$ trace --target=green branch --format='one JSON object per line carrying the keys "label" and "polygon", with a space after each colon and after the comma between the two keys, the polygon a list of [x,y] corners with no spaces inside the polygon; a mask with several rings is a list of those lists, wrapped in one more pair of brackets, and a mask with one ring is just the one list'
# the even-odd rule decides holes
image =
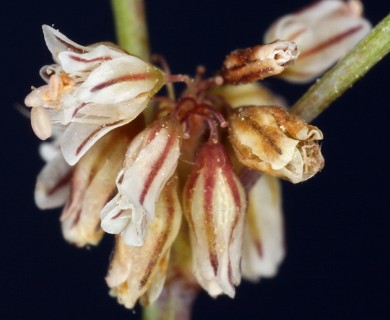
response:
{"label": "green branch", "polygon": [[370,34],[357,45],[354,49],[329,71],[302,96],[290,110],[293,113],[310,122],[328,107],[334,101],[339,97],[359,79],[363,76],[390,51],[390,14],[372,30]]}
{"label": "green branch", "polygon": [[132,54],[148,61],[150,56],[149,49],[148,33],[144,9],[144,4],[143,0],[111,0],[118,42],[119,46]]}

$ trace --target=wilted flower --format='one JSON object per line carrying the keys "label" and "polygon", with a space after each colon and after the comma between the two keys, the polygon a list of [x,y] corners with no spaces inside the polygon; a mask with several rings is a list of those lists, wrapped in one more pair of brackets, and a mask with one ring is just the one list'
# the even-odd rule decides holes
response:
{"label": "wilted flower", "polygon": [[226,82],[233,84],[243,84],[253,82],[257,80],[261,80],[267,77],[278,74],[284,71],[286,67],[294,63],[299,54],[296,44],[292,42],[276,40],[275,42],[269,44],[256,46],[250,48],[235,50],[227,56],[223,64],[222,75]]}
{"label": "wilted flower", "polygon": [[[314,77],[336,60],[363,34],[367,24],[352,9],[352,2],[342,5],[340,1],[324,1],[274,24],[266,38],[278,37],[282,40],[234,51],[226,57],[221,70],[213,77],[206,79],[201,68],[194,79],[184,75],[170,75],[167,68],[164,73],[156,67],[109,44],[97,44],[85,47],[76,44],[51,27],[44,26],[45,40],[56,64],[42,68],[41,75],[48,84],[32,91],[26,98],[26,105],[30,107],[33,131],[42,139],[54,136],[53,142],[42,144],[42,153],[47,163],[38,177],[35,196],[39,208],[51,208],[66,204],[61,218],[64,237],[78,246],[97,244],[105,232],[117,235],[115,249],[106,280],[112,295],[128,308],[133,308],[138,300],[146,306],[160,297],[158,304],[175,297],[183,300],[181,312],[187,312],[200,286],[214,297],[223,293],[233,297],[242,277],[253,281],[275,275],[285,253],[279,181],[274,176],[297,183],[308,179],[322,169],[324,162],[318,142],[323,138],[321,131],[289,112],[284,101],[269,90],[253,82],[278,73],[292,80],[298,78],[301,70],[307,79]],[[186,82],[186,88],[176,100],[171,82]],[[301,47],[302,53],[299,58],[296,44],[311,37],[317,41]],[[164,84],[168,84],[168,96],[153,97]],[[141,113],[148,105],[155,109],[145,117]]]}
{"label": "wilted flower", "polygon": [[275,22],[266,33],[264,39],[265,43],[280,39],[296,42],[301,53],[295,64],[282,73],[281,77],[292,82],[303,83],[313,80],[321,74],[351,49],[370,31],[371,27],[370,23],[362,16],[362,5],[360,1],[356,0],[350,0],[346,1],[338,0],[321,0],[293,14],[286,15]]}
{"label": "wilted flower", "polygon": [[300,182],[306,180],[322,169],[324,162],[317,140],[321,140],[323,137],[322,132],[314,126],[308,125],[297,117],[290,114],[284,109],[280,107],[262,106],[241,107],[232,113],[229,119],[230,123],[230,139],[237,156],[243,164],[253,169],[282,178],[286,179],[294,183]]}
{"label": "wilted flower", "polygon": [[[123,127],[109,133],[97,142],[94,148],[90,149],[80,160],[75,166],[71,181],[71,194],[61,216],[62,232],[66,240],[81,247],[87,245],[95,245],[99,242],[103,235],[103,231],[100,226],[100,212],[112,195],[116,188],[115,179],[122,165],[127,146],[130,140],[135,134],[134,127]],[[115,148],[111,148],[113,143],[115,143]]]}
{"label": "wilted flower", "polygon": [[36,134],[42,139],[48,138],[51,134],[51,124],[66,126],[63,134],[59,142],[65,159],[71,165],[75,164],[97,140],[111,130],[124,125],[136,118],[146,107],[149,100],[161,87],[164,81],[163,74],[155,67],[133,56],[127,54],[114,46],[98,45],[84,47],[73,42],[56,30],[48,26],[43,26],[46,43],[56,64],[42,68],[41,75],[49,83],[33,91],[25,98],[25,104],[33,109],[31,115],[32,126]]}
{"label": "wilted flower", "polygon": [[148,226],[148,236],[142,246],[127,246],[121,236],[117,238],[114,254],[106,280],[111,290],[111,294],[118,297],[119,302],[129,308],[133,308],[138,299],[142,296],[150,303],[154,302],[159,295],[163,287],[168,266],[170,248],[177,235],[180,225],[182,213],[178,195],[177,182],[177,178],[173,177],[165,186],[162,191],[156,205],[156,211],[154,219]]}

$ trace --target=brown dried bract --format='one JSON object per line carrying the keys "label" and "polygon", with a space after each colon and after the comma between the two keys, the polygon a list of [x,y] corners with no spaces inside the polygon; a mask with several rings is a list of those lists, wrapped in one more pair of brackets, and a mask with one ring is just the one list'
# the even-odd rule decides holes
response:
{"label": "brown dried bract", "polygon": [[221,75],[227,83],[234,84],[243,84],[252,82],[281,73],[289,65],[293,63],[299,54],[296,43],[278,40],[272,43],[264,45],[260,45],[244,49],[239,49],[232,52],[226,57],[221,70]]}

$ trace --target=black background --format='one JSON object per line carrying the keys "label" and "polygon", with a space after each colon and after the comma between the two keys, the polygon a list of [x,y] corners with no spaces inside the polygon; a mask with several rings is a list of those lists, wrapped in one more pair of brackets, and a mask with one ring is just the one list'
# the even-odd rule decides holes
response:
{"label": "black background", "polygon": [[[234,300],[224,297],[213,300],[202,292],[195,304],[193,319],[390,319],[389,297],[390,278],[389,159],[389,59],[385,59],[313,123],[323,130],[325,137],[322,148],[326,161],[325,169],[312,180],[298,185],[283,183],[287,246],[287,256],[277,277],[257,284],[242,283]],[[60,210],[41,212],[34,206],[33,193],[35,178],[43,164],[37,152],[39,141],[33,134],[28,121],[15,110],[14,105],[22,102],[31,85],[41,85],[38,69],[51,60],[41,33],[41,24],[52,24],[81,45],[115,38],[109,2],[93,0],[32,1],[9,1],[2,3],[1,80],[1,169],[2,201],[0,235],[0,319],[140,319],[140,310],[127,311],[108,296],[104,279],[112,246],[112,237],[107,235],[99,247],[88,250],[76,249],[62,239],[58,219]],[[265,30],[274,19],[309,2],[244,0],[236,1],[199,0],[154,1],[148,0],[147,7],[153,53],[161,53],[167,58],[173,73],[193,73],[197,64],[206,64],[210,73],[216,71],[225,55],[233,49],[260,43]],[[274,91],[285,96],[291,104],[308,88],[304,85],[294,86],[274,79],[263,82]],[[389,12],[388,1],[366,1],[366,16],[375,24]]]}

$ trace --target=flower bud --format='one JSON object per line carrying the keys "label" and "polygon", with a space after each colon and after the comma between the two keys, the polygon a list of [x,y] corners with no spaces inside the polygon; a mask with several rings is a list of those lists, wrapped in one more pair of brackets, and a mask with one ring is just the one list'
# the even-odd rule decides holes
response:
{"label": "flower bud", "polygon": [[283,78],[292,82],[303,83],[308,82],[316,78],[347,53],[351,49],[370,31],[371,27],[370,23],[361,16],[361,2],[356,0],[343,1],[339,0],[327,1],[329,0],[318,1],[304,9],[292,14],[287,15],[275,21],[265,35],[264,41],[269,42],[278,39],[282,39],[296,42],[301,53],[295,64],[280,75]]}
{"label": "flower bud", "polygon": [[156,214],[153,220],[148,227],[148,236],[141,247],[127,246],[122,237],[117,237],[114,255],[106,279],[108,285],[111,289],[111,294],[117,297],[119,302],[129,308],[133,308],[136,302],[141,296],[146,295],[149,304],[157,299],[161,292],[165,280],[169,256],[170,248],[178,233],[181,221],[181,208],[177,192],[177,178],[175,177],[170,179],[165,186],[158,200],[156,208]]}
{"label": "flower bud", "polygon": [[281,204],[281,190],[279,180],[271,176],[262,174],[254,185],[250,190],[248,196],[248,209],[245,222],[242,262],[241,263],[243,278],[253,281],[257,281],[262,277],[271,277],[275,275],[282,260],[283,260],[285,253],[283,227],[283,220]]}
{"label": "flower bud", "polygon": [[281,73],[288,66],[293,63],[298,56],[299,53],[296,44],[291,42],[277,40],[272,43],[264,45],[260,45],[244,49],[239,49],[232,52],[226,57],[221,71],[221,75],[227,83],[234,84],[243,84],[252,82],[263,79],[267,77]]}
{"label": "flower bud", "polygon": [[229,116],[230,130],[229,135],[233,147],[238,158],[242,164],[256,170],[288,180],[294,183],[300,182],[308,179],[323,168],[324,161],[317,141],[323,138],[322,132],[314,126],[306,124],[302,119],[290,114],[284,109],[280,107],[266,106],[250,106],[237,109]]}
{"label": "flower bud", "polygon": [[198,155],[192,172],[184,188],[183,199],[184,210],[189,226],[193,257],[193,271],[200,285],[213,297],[223,293],[233,297],[235,293],[235,286],[239,284],[241,279],[240,266],[242,247],[242,238],[243,226],[246,204],[245,192],[234,172],[227,154],[222,145],[208,142],[203,146]]}
{"label": "flower bud", "polygon": [[148,222],[154,217],[155,205],[165,184],[175,171],[180,153],[181,135],[181,126],[174,118],[162,118],[152,124],[135,137],[128,148],[122,170],[118,173],[117,182],[118,194],[104,207],[101,213],[102,227],[106,232],[116,234],[121,233],[127,245],[139,246],[142,245]]}

